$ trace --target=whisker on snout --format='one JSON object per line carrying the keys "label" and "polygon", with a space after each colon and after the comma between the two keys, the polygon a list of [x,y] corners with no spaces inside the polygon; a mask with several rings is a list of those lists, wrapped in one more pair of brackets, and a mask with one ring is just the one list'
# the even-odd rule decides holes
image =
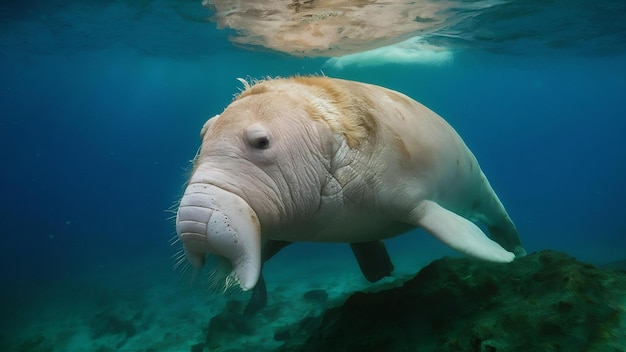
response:
{"label": "whisker on snout", "polygon": [[180,239],[176,233],[173,234],[173,235],[168,242],[169,242],[171,246],[172,246],[180,242]]}
{"label": "whisker on snout", "polygon": [[232,268],[230,262],[224,258],[210,255],[212,263],[212,269],[209,274],[208,283],[208,291],[212,293],[231,294],[240,292],[239,285],[236,279],[231,274]]}
{"label": "whisker on snout", "polygon": [[[174,270],[181,269],[186,270],[185,266],[189,266],[189,264],[184,254],[175,259]],[[183,267],[180,266],[183,265]]]}
{"label": "whisker on snout", "polygon": [[178,261],[182,258],[186,259],[185,254],[183,249],[181,248],[172,255],[172,259],[173,258],[176,260],[174,261]]}
{"label": "whisker on snout", "polygon": [[179,200],[173,201],[171,205],[170,205],[166,211],[176,212],[176,209],[179,207],[180,203],[180,198]]}
{"label": "whisker on snout", "polygon": [[[191,266],[185,254],[184,249],[181,248],[173,254],[172,257],[174,261],[173,269],[179,271],[181,275],[181,278],[188,276],[189,269]],[[192,275],[189,281],[192,283],[197,275],[198,270],[194,270]]]}
{"label": "whisker on snout", "polygon": [[188,263],[185,262],[185,260],[178,260],[174,265],[174,270],[180,270],[182,274],[185,270],[186,272],[186,266],[188,266]]}
{"label": "whisker on snout", "polygon": [[180,204],[180,200],[175,202],[167,209],[163,210],[166,214],[167,213],[172,215],[166,217],[165,220],[176,226],[176,222],[179,204]]}

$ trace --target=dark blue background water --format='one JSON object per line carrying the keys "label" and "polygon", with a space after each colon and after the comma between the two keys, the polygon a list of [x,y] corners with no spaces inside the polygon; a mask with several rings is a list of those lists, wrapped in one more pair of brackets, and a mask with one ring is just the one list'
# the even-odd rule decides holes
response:
{"label": "dark blue background water", "polygon": [[[177,200],[199,142],[199,129],[207,118],[221,112],[241,86],[234,78],[319,73],[325,59],[298,59],[275,53],[250,51],[230,46],[228,32],[216,30],[198,1],[172,2],[163,1],[100,6],[87,3],[47,2],[45,6],[0,4],[0,84],[1,226],[0,280],[33,282],[87,275],[130,256],[145,256],[158,267],[171,264],[169,241],[175,232],[166,209]],[[459,131],[475,154],[518,227],[528,250],[554,249],[566,251],[582,259],[598,262],[626,258],[626,187],[623,180],[626,169],[626,64],[624,31],[618,28],[609,41],[596,40],[586,49],[566,47],[543,51],[514,42],[503,45],[514,54],[467,45],[457,52],[452,63],[445,65],[393,65],[324,72],[328,75],[378,84],[406,93],[439,113]],[[615,20],[608,18],[606,24],[615,27]],[[604,18],[597,18],[599,28]]]}

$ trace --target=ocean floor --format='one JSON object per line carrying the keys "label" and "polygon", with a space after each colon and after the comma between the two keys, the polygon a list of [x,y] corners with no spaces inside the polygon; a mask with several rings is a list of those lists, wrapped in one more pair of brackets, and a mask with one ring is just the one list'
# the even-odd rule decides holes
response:
{"label": "ocean floor", "polygon": [[266,264],[264,271],[268,292],[268,306],[251,318],[242,318],[241,314],[250,294],[238,292],[211,292],[208,288],[208,270],[204,270],[192,282],[189,275],[183,275],[172,269],[172,262],[161,253],[146,254],[122,261],[115,265],[99,266],[64,281],[40,282],[8,282],[10,289],[2,303],[3,316],[0,334],[0,350],[5,351],[208,351],[270,351],[278,349],[292,336],[294,329],[306,329],[302,322],[322,315],[327,308],[339,306],[353,293],[360,291],[374,292],[400,286],[432,261],[445,255],[455,254],[437,243],[427,241],[418,253],[408,253],[406,247],[390,245],[390,254],[395,265],[394,276],[371,284],[362,275],[347,245],[321,245],[299,244],[288,247]]}

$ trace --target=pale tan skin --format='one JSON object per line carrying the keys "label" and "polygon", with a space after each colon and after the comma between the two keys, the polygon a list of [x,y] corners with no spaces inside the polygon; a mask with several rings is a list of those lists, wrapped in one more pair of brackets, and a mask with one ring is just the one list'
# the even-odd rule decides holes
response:
{"label": "pale tan skin", "polygon": [[[419,226],[450,246],[469,255],[492,261],[509,262],[516,256],[525,254],[514,225],[480,168],[476,159],[456,132],[437,114],[404,95],[378,86],[322,77],[299,77],[264,81],[246,89],[223,113],[209,120],[202,130],[202,147],[178,214],[177,229],[189,259],[197,266],[202,264],[205,252],[228,257],[234,268],[229,280],[246,290],[255,286],[261,267],[261,247],[264,240],[332,242],[355,243],[390,238]],[[471,221],[481,221],[489,227],[492,241]]]}

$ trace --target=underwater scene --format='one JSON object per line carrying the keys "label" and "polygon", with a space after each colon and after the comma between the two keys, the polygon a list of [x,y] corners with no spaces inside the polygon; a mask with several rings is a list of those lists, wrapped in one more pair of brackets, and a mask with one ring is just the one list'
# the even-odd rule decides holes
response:
{"label": "underwater scene", "polygon": [[0,2],[0,138],[1,144],[0,351],[191,351],[626,351],[626,1],[424,0],[413,1],[271,0],[9,1]]}

